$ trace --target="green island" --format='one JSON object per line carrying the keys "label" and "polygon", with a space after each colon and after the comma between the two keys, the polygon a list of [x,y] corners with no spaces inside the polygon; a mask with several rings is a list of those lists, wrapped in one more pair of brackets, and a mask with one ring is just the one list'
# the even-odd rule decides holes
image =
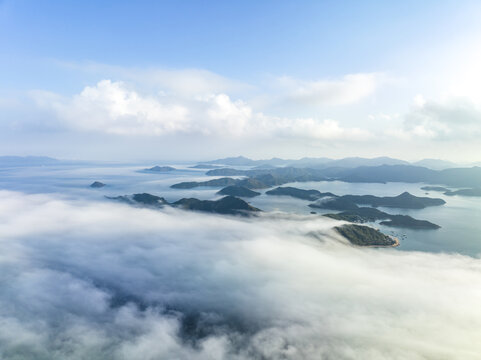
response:
{"label": "green island", "polygon": [[168,166],[153,166],[155,167],[145,169],[142,171],[151,172],[168,172],[176,170],[175,168]]}
{"label": "green island", "polygon": [[481,195],[481,188],[471,188],[469,189],[461,189],[452,191],[450,190],[449,190],[443,193],[446,195],[451,196],[459,195],[460,196],[477,197],[480,197]]}
{"label": "green island", "polygon": [[226,196],[218,200],[201,200],[194,198],[183,198],[177,201],[170,203],[161,197],[147,193],[138,194],[110,197],[106,196],[107,199],[114,200],[126,203],[130,205],[143,206],[153,208],[162,208],[166,206],[170,206],[180,208],[185,210],[189,210],[214,213],[220,214],[239,215],[246,216],[252,213],[261,211],[261,210],[250,205],[243,200],[233,196]]}
{"label": "green island", "polygon": [[352,244],[359,246],[386,247],[391,247],[398,246],[399,242],[397,239],[384,234],[378,230],[367,226],[350,224],[346,224],[341,226],[335,227],[335,231],[348,240]]}
{"label": "green island", "polygon": [[293,187],[278,187],[274,189],[267,191],[266,194],[268,195],[289,196],[300,199],[314,201],[324,197],[335,197],[337,196],[329,192],[323,193],[317,190],[306,190]]}
{"label": "green island", "polygon": [[227,195],[241,197],[253,197],[261,195],[260,193],[249,189],[243,186],[232,185],[224,188],[219,191],[218,194],[223,195]]}
{"label": "green island", "polygon": [[374,208],[366,207],[360,207],[357,209],[334,214],[325,214],[324,216],[337,220],[345,221],[355,223],[360,223],[373,222],[379,220],[384,220],[379,223],[386,226],[401,228],[406,228],[422,230],[429,230],[440,229],[439,225],[430,222],[426,220],[419,220],[407,215],[392,215]]}
{"label": "green island", "polygon": [[439,206],[447,203],[442,199],[438,198],[418,197],[406,192],[394,197],[381,197],[370,195],[347,195],[339,196],[329,192],[322,193],[317,190],[306,190],[293,187],[278,187],[274,189],[267,191],[266,194],[271,195],[277,195],[290,196],[296,198],[313,201],[318,200],[322,200],[309,205],[310,207],[331,209],[338,210],[349,210],[357,208],[357,205],[362,204],[377,207],[388,207],[408,209],[422,209],[429,206]]}

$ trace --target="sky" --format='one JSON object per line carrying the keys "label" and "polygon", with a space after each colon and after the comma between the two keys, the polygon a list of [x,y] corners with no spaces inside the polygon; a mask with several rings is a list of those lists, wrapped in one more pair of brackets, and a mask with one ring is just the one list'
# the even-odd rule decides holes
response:
{"label": "sky", "polygon": [[262,1],[225,2],[221,1],[44,1],[0,1],[0,155],[46,155],[59,158],[101,160],[204,160],[227,156],[245,155],[256,159],[273,157],[296,158],[305,157],[390,156],[410,160],[437,158],[455,161],[481,161],[481,21],[481,4],[477,1]]}

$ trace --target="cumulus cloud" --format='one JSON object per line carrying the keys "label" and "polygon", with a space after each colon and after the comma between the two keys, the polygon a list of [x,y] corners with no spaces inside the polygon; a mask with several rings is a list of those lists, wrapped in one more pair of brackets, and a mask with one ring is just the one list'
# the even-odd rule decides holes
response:
{"label": "cumulus cloud", "polygon": [[407,140],[414,138],[440,140],[463,140],[477,138],[481,133],[481,109],[469,100],[463,99],[449,99],[443,102],[427,100],[421,95],[417,95],[414,99],[414,106],[404,117],[404,121],[401,128],[391,128],[387,130],[388,134]]}
{"label": "cumulus cloud", "polygon": [[39,106],[53,112],[59,121],[59,125],[76,130],[97,132],[122,135],[141,135],[192,134],[259,137],[266,138],[277,136],[322,139],[362,140],[369,136],[368,132],[355,128],[344,128],[336,121],[328,119],[298,118],[291,119],[266,115],[255,111],[243,100],[233,100],[225,93],[180,97],[166,94],[161,92],[153,95],[144,95],[132,89],[125,83],[102,80],[95,85],[85,87],[81,93],[69,98],[40,91],[32,92],[33,97]]}
{"label": "cumulus cloud", "polygon": [[132,83],[141,84],[145,87],[160,88],[167,93],[174,94],[178,96],[208,95],[214,93],[236,92],[251,89],[251,86],[242,82],[228,78],[213,72],[203,69],[169,69],[153,67],[147,68],[124,67],[93,62],[59,62],[60,66],[90,74],[94,74],[97,76],[121,79]]}
{"label": "cumulus cloud", "polygon": [[313,216],[264,215],[257,219],[243,219],[185,212],[173,209],[159,211],[135,208],[115,203],[68,200],[52,195],[26,195],[14,192],[0,191],[0,243],[2,250],[0,257],[0,358],[5,359],[239,359],[477,359],[481,350],[479,339],[481,324],[481,264],[479,259],[452,255],[405,252],[389,249],[361,249],[350,246],[332,231],[334,221]]}
{"label": "cumulus cloud", "polygon": [[278,79],[279,85],[287,91],[286,97],[292,101],[312,105],[342,105],[355,103],[373,94],[384,80],[385,76],[379,73],[361,73],[357,74],[348,74],[339,79],[329,80],[305,81],[290,77],[282,77]]}

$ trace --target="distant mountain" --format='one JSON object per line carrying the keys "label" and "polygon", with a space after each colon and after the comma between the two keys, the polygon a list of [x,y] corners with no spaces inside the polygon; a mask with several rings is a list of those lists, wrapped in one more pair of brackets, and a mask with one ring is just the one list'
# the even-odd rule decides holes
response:
{"label": "distant mountain", "polygon": [[424,167],[435,170],[442,170],[450,168],[456,168],[458,165],[452,162],[436,159],[425,159],[415,162],[413,162],[412,165]]}
{"label": "distant mountain", "polygon": [[[302,168],[331,168],[335,167],[344,168],[355,168],[364,166],[401,165],[409,165],[427,168],[433,170],[441,170],[458,167],[458,165],[449,161],[437,159],[425,159],[411,163],[403,160],[387,157],[364,158],[360,157],[350,157],[339,159],[333,159],[325,157],[316,158],[312,157],[305,157],[297,160],[276,158],[260,160],[255,160],[242,156],[214,160],[206,163],[211,164],[219,164],[233,166],[255,166],[265,169],[271,167],[286,166]],[[477,163],[473,165],[481,165],[481,163]]]}
{"label": "distant mountain", "polygon": [[326,166],[333,167],[337,167],[354,168],[362,166],[369,166],[392,165],[410,165],[407,161],[386,157],[368,158],[352,157],[336,160],[325,163]]}
{"label": "distant mountain", "polygon": [[239,157],[231,157],[220,159],[215,160],[207,162],[207,163],[212,164],[217,164],[239,166],[253,166],[255,165],[259,162],[242,156],[237,156]]}
{"label": "distant mountain", "polygon": [[261,160],[254,160],[241,156],[208,161],[209,164],[220,164],[234,166],[256,166],[264,168],[281,166],[321,168],[330,167],[343,167],[350,168],[362,166],[394,165],[409,164],[408,162],[387,157],[367,158],[353,157],[334,160],[326,157],[314,158],[305,157],[297,160],[289,160],[276,158]]}
{"label": "distant mountain", "polygon": [[332,179],[348,182],[381,183],[394,182],[420,183],[445,185],[453,187],[470,187],[474,188],[478,187],[481,182],[481,167],[461,168],[455,168],[440,170],[434,170],[423,167],[408,165],[384,165],[380,166],[372,167],[365,166],[352,169],[336,169],[330,173]]}
{"label": "distant mountain", "polygon": [[194,166],[190,166],[189,168],[198,169],[214,169],[223,167],[219,165],[205,164],[198,164]]}
{"label": "distant mountain", "polygon": [[25,166],[40,166],[55,165],[61,162],[60,160],[49,157],[41,156],[0,156],[0,166],[6,167]]}
{"label": "distant mountain", "polygon": [[371,182],[369,183],[404,182],[413,183],[422,182],[431,183],[431,181],[437,177],[438,173],[437,171],[421,167],[409,165],[382,165],[380,166],[363,166],[351,169],[339,169],[333,177],[339,180],[347,182]]}
{"label": "distant mountain", "polygon": [[252,168],[255,170],[260,170],[271,169],[275,169],[276,167],[276,166],[269,164],[260,164],[262,165],[258,165]]}
{"label": "distant mountain", "polygon": [[298,160],[290,160],[288,164],[289,166],[306,167],[321,167],[335,160],[326,157],[316,158],[309,157],[305,157]]}
{"label": "distant mountain", "polygon": [[[392,182],[423,183],[433,185],[441,185],[452,187],[479,188],[481,183],[481,167],[461,168],[453,168],[441,170],[435,170],[419,166],[401,164],[398,165],[362,166],[353,168],[341,167],[340,166],[319,168],[298,168],[289,166],[266,169],[253,169],[245,170],[229,168],[220,168],[207,171],[205,175],[214,176],[245,176],[249,178],[242,180],[247,184],[235,183],[250,188],[265,188],[292,182],[321,181],[335,180],[353,183],[383,183]],[[249,179],[256,179],[257,187],[248,186]],[[221,184],[220,186],[235,185],[231,184]],[[193,185],[191,187],[200,186],[204,184]],[[375,160],[382,162],[384,158]],[[349,160],[349,164],[353,164],[353,160]]]}

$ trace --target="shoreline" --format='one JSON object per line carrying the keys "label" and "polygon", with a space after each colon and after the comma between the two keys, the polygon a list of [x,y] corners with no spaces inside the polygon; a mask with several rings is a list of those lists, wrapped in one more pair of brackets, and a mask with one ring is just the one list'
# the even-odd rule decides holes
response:
{"label": "shoreline", "polygon": [[400,246],[400,242],[398,238],[390,235],[385,235],[388,236],[394,240],[394,244],[390,245],[364,245],[359,247],[364,247],[381,248],[388,248],[392,247],[394,248]]}

